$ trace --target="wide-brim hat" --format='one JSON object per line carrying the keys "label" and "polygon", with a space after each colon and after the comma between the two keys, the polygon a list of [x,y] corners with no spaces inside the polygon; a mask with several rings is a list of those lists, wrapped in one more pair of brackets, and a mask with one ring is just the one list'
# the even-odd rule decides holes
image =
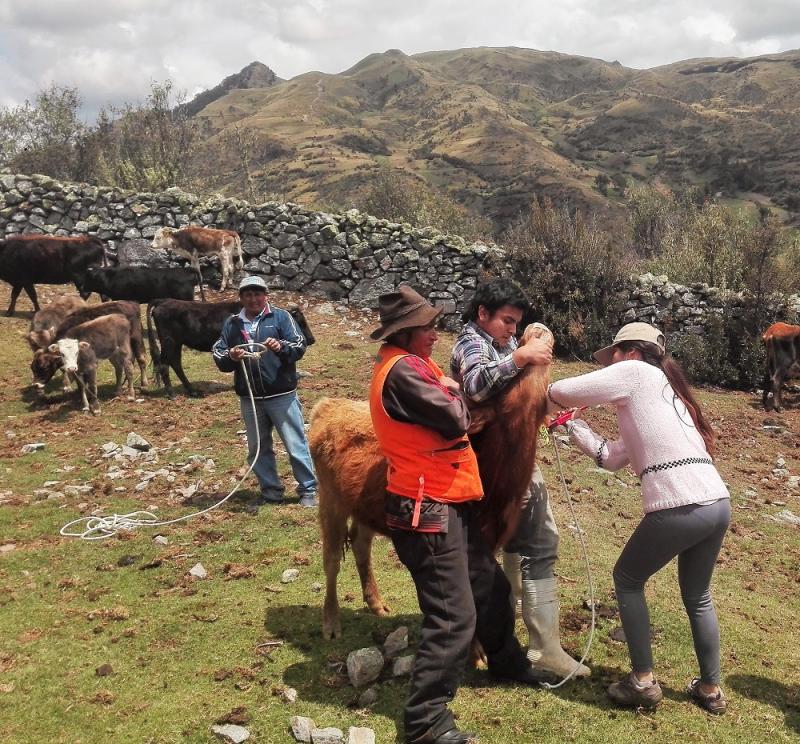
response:
{"label": "wide-brim hat", "polygon": [[376,341],[381,341],[396,332],[404,329],[428,325],[442,313],[444,307],[434,307],[428,301],[412,288],[406,285],[401,285],[395,291],[379,295],[379,306],[380,326],[370,334],[370,338]]}
{"label": "wide-brim hat", "polygon": [[652,343],[658,347],[662,355],[665,353],[665,336],[663,332],[653,326],[643,322],[634,322],[625,325],[616,334],[611,345],[602,348],[592,354],[595,360],[604,366],[608,366],[611,362],[615,347],[622,342],[631,341],[642,341]]}

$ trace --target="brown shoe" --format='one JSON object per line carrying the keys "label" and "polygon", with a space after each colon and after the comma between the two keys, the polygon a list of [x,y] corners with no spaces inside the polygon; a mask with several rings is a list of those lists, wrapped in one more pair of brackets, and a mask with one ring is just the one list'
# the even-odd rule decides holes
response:
{"label": "brown shoe", "polygon": [[651,683],[640,684],[632,672],[622,680],[610,685],[607,690],[609,696],[617,705],[636,707],[654,708],[664,698],[659,683],[654,679]]}
{"label": "brown shoe", "polygon": [[700,690],[700,678],[694,678],[688,685],[687,692],[691,699],[710,713],[716,715],[721,715],[725,713],[727,708],[727,701],[721,689],[716,693],[705,693]]}

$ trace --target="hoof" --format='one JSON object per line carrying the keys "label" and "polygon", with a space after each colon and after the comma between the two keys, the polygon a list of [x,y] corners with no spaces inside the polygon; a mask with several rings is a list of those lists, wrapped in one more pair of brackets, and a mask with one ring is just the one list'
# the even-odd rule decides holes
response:
{"label": "hoof", "polygon": [[325,640],[330,640],[341,637],[342,634],[340,622],[338,621],[331,623],[323,622],[323,629],[322,633]]}
{"label": "hoof", "polygon": [[196,390],[192,390],[188,392],[189,397],[197,399],[204,397],[202,393]]}

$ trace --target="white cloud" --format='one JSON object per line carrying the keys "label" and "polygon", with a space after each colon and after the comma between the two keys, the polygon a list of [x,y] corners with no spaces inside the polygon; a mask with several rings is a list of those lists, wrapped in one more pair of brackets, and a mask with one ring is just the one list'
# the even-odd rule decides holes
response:
{"label": "white cloud", "polygon": [[56,4],[33,0],[0,0],[0,106],[21,102],[52,82],[79,87],[90,113],[104,103],[140,100],[147,94],[152,80],[172,79],[176,87],[191,94],[214,85],[257,58],[284,79],[313,70],[331,73],[341,72],[369,54],[396,47],[408,53],[476,46],[520,46],[615,60],[631,67],[650,67],[690,58],[713,56],[750,56],[800,47],[800,13],[794,0],[675,0],[669,3],[635,0],[546,0],[403,0],[226,0],[60,0]]}

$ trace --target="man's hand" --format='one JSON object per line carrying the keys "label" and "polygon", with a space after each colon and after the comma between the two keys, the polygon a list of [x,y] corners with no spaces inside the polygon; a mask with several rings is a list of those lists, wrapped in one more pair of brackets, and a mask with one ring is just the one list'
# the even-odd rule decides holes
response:
{"label": "man's hand", "polygon": [[229,357],[234,361],[240,361],[244,357],[245,353],[245,349],[237,347],[229,350]]}
{"label": "man's hand", "polygon": [[533,338],[525,344],[514,351],[512,355],[514,361],[517,367],[523,367],[529,365],[547,365],[551,363],[553,358],[552,349],[552,339],[547,340],[540,338]]}
{"label": "man's hand", "polygon": [[439,383],[445,387],[453,389],[460,390],[460,385],[453,379],[447,376],[443,376],[439,378]]}
{"label": "man's hand", "polygon": [[280,352],[281,348],[281,342],[274,338],[270,337],[264,341],[264,345],[271,351],[276,353]]}

